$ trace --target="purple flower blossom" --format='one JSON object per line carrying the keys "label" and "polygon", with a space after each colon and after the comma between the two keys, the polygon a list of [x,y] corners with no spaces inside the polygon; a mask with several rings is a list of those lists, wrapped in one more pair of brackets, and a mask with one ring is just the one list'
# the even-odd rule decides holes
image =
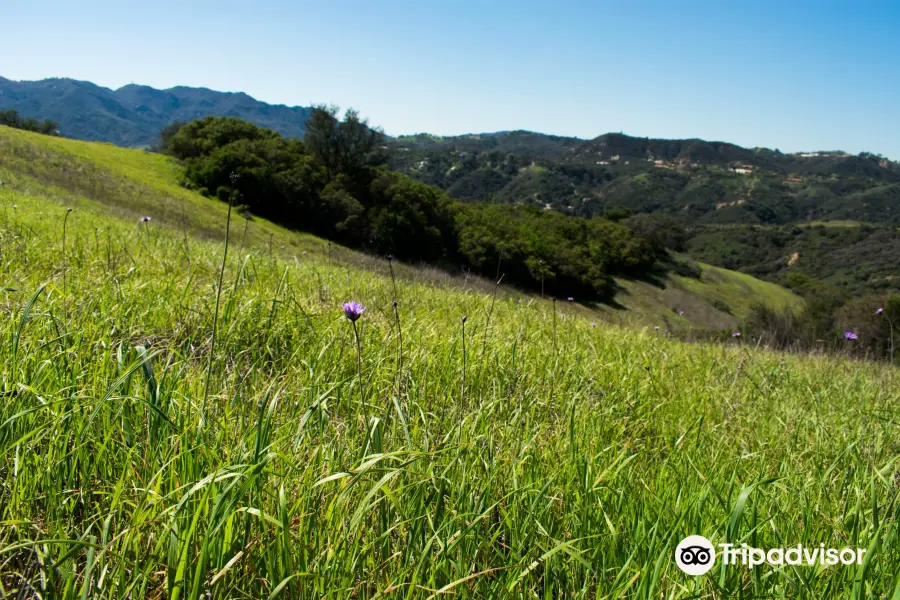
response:
{"label": "purple flower blossom", "polygon": [[357,321],[366,309],[361,303],[354,301],[342,304],[342,308],[346,317],[352,322]]}
{"label": "purple flower blossom", "polygon": [[140,222],[143,223],[149,222],[153,219],[149,216],[143,216],[142,218],[141,216]]}
{"label": "purple flower blossom", "polygon": [[573,302],[574,301],[574,297],[570,297],[572,296],[568,297],[567,299],[569,302]]}
{"label": "purple flower blossom", "polygon": [[858,338],[857,334],[851,331],[846,331],[844,334],[845,339],[850,341],[857,340]]}
{"label": "purple flower blossom", "polygon": [[879,307],[875,312],[875,315],[881,315],[884,311],[883,307]]}
{"label": "purple flower blossom", "polygon": [[596,322],[592,322],[590,323],[591,327],[596,327]]}
{"label": "purple flower blossom", "polygon": [[566,314],[564,313],[560,313],[561,318],[566,318]]}
{"label": "purple flower blossom", "polygon": [[737,338],[741,336],[740,332],[739,332],[736,331],[732,333],[732,337],[735,338]]}
{"label": "purple flower blossom", "polygon": [[679,316],[684,316],[684,311],[679,311]]}

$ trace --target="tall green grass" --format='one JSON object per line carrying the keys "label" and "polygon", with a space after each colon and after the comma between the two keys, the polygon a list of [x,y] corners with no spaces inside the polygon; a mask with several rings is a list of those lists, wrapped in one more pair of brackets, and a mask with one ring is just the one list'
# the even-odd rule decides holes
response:
{"label": "tall green grass", "polygon": [[[270,253],[264,242],[238,246],[235,233],[223,268],[223,243],[186,237],[179,228],[113,217],[85,202],[65,219],[66,208],[16,185],[0,188],[0,366],[0,595],[13,598],[649,598],[900,598],[897,492],[900,487],[896,371],[885,366],[826,357],[781,356],[740,345],[685,345],[647,331],[592,325],[568,304],[433,285],[431,276],[411,270],[394,285],[386,260],[360,269],[323,255]],[[689,533],[762,547],[823,544],[868,547],[870,560],[862,567],[721,567],[694,579],[675,567],[674,546]],[[369,308],[359,321],[359,363],[354,329],[339,307],[355,299]]]}

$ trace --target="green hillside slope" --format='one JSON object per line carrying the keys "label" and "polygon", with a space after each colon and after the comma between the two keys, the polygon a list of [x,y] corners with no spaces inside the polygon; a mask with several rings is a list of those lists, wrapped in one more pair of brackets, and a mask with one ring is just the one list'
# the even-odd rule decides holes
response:
{"label": "green hillside slope", "polygon": [[[896,369],[837,357],[778,355],[734,339],[718,344],[684,344],[647,328],[638,330],[590,322],[595,313],[505,291],[495,298],[490,287],[407,267],[394,283],[383,262],[335,249],[330,257],[319,240],[234,216],[227,245],[223,244],[224,206],[179,189],[177,165],[154,155],[0,130],[0,312],[0,475],[0,585],[4,596],[59,598],[440,598],[635,598],[762,597],[834,598],[887,597],[900,589],[895,448],[900,418]],[[765,548],[802,545],[868,548],[864,565],[749,569],[721,564],[709,577],[687,577],[674,564],[675,546],[689,534]],[[744,308],[734,297],[752,292],[786,304],[793,298],[748,278],[705,267],[701,282],[678,280],[685,295],[698,285],[723,291],[737,314]],[[367,307],[357,322],[345,319],[340,303],[355,300]]]}
{"label": "green hillside slope", "polygon": [[[52,198],[63,205],[72,207],[100,205],[114,214],[135,220],[150,215],[155,224],[177,231],[183,236],[223,237],[226,205],[181,187],[180,165],[161,154],[120,148],[109,144],[83,142],[46,136],[0,127],[0,180],[4,180],[6,193],[16,191]],[[723,270],[706,268],[698,280],[669,275],[661,286],[618,279],[621,292],[615,299],[626,311],[598,306],[596,318],[638,326],[665,326],[664,330],[679,334],[692,330],[724,329],[737,327],[751,303],[760,302],[776,308],[799,307],[802,301],[782,288],[755,280],[751,286],[734,286],[729,279],[743,278],[737,273],[714,277]],[[332,254],[367,268],[384,269],[383,261],[335,246],[313,236],[286,230],[254,216],[250,222],[240,217],[234,223],[241,244],[289,257],[304,252]],[[414,269],[398,266],[401,275],[415,279],[424,277],[448,285],[472,286],[479,289],[490,289],[490,283],[476,278],[452,276],[432,270]],[[589,315],[594,310],[572,307]],[[517,295],[516,291],[503,289],[506,294]],[[675,318],[680,310],[686,315]]]}

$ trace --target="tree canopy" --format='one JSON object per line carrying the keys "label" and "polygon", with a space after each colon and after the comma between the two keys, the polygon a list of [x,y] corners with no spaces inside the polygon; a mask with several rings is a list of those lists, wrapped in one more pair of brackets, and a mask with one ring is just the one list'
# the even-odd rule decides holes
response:
{"label": "tree canopy", "polygon": [[210,196],[235,199],[253,213],[293,228],[305,230],[349,246],[384,255],[469,270],[493,277],[499,264],[508,281],[527,288],[543,285],[548,292],[587,299],[609,299],[613,290],[611,275],[650,276],[660,249],[627,225],[600,218],[585,219],[526,207],[457,202],[440,189],[387,169],[382,132],[372,128],[351,109],[339,120],[337,107],[314,107],[306,126],[307,134],[303,141],[283,138],[279,134],[235,118],[209,117],[168,127],[160,134],[160,149],[184,161],[187,184]]}

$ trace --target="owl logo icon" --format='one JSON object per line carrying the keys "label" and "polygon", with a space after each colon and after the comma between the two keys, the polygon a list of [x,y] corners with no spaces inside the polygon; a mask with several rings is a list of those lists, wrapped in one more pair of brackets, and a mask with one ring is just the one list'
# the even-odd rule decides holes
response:
{"label": "owl logo icon", "polygon": [[707,538],[697,535],[691,535],[682,540],[675,549],[675,558],[677,566],[686,574],[694,576],[702,575],[711,570],[715,562],[715,550],[713,545]]}

